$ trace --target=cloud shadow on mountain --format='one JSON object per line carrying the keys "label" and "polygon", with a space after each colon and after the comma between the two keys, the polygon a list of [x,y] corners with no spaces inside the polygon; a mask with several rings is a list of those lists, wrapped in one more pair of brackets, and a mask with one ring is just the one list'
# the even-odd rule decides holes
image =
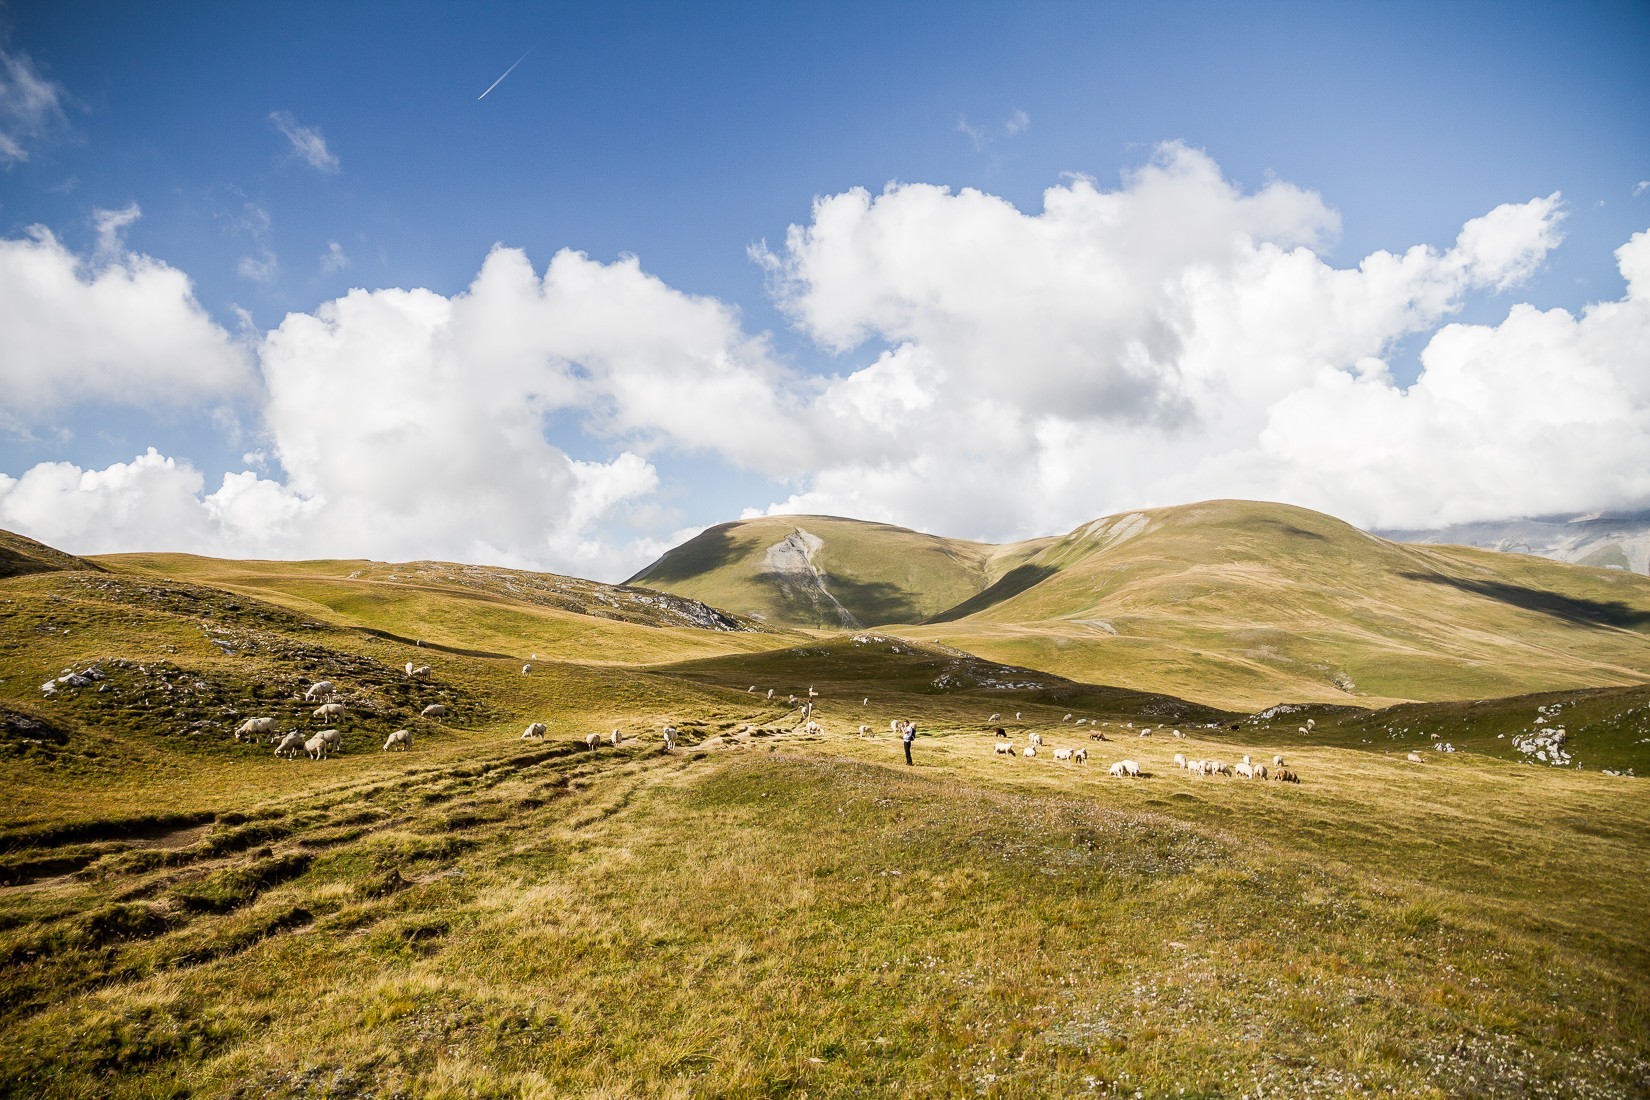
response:
{"label": "cloud shadow on mountain", "polygon": [[929,625],[950,622],[987,609],[1023,593],[1059,571],[1055,567],[1028,563],[1012,569],[996,582],[976,595],[926,620]]}
{"label": "cloud shadow on mountain", "polygon": [[1596,601],[1567,596],[1549,591],[1501,582],[1450,577],[1434,573],[1405,572],[1401,575],[1408,579],[1447,586],[1499,601],[1526,610],[1538,612],[1580,626],[1640,630],[1650,626],[1650,613],[1618,601]]}

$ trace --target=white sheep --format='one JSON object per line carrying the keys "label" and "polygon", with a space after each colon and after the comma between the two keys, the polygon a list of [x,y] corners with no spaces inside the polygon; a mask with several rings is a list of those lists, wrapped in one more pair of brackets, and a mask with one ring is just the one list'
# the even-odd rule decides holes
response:
{"label": "white sheep", "polygon": [[1027,737],[1032,747],[1041,746],[1043,743],[1043,739],[1040,733],[1036,731],[1031,731]]}
{"label": "white sheep", "polygon": [[1252,764],[1251,758],[1249,754],[1244,754],[1241,759],[1241,762],[1245,764]]}
{"label": "white sheep", "polygon": [[1273,765],[1280,767],[1284,766],[1284,757],[1280,754],[1275,754],[1272,760]]}
{"label": "white sheep", "polygon": [[1191,760],[1185,765],[1190,775],[1201,777],[1208,774],[1207,762],[1202,760]]}
{"label": "white sheep", "polygon": [[1310,717],[1307,721],[1306,726],[1309,731],[1315,729],[1315,719],[1310,719]]}
{"label": "white sheep", "polygon": [[1268,778],[1268,770],[1266,766],[1262,764],[1257,764],[1253,766],[1254,778],[1264,780]]}
{"label": "white sheep", "polygon": [[304,742],[304,747],[311,760],[321,759],[325,757],[327,749],[327,741],[318,733]]}
{"label": "white sheep", "polygon": [[1419,753],[1413,752],[1406,753],[1406,760],[1409,762],[1419,764],[1424,762],[1424,758]]}
{"label": "white sheep", "polygon": [[522,675],[527,675],[531,673],[533,667],[531,663],[525,663],[522,667],[521,671]]}
{"label": "white sheep", "polygon": [[1114,777],[1139,777],[1140,771],[1138,763],[1132,760],[1125,759],[1114,763],[1109,769],[1109,774]]}
{"label": "white sheep", "polygon": [[334,690],[334,684],[329,681],[319,681],[312,684],[306,691],[304,697],[305,701],[312,702],[325,697],[330,697]]}
{"label": "white sheep", "polygon": [[1054,750],[1054,759],[1057,761],[1070,761],[1072,754],[1072,750],[1068,748],[1058,748]]}
{"label": "white sheep", "polygon": [[1070,713],[1066,713],[1062,719],[1062,722],[1070,721],[1073,719],[1073,715]]}
{"label": "white sheep", "polygon": [[316,736],[322,739],[326,743],[328,754],[335,754],[341,750],[341,733],[336,729],[325,729],[317,732]]}
{"label": "white sheep", "polygon": [[889,727],[890,731],[896,733],[901,732],[903,725],[902,720],[898,719],[890,720]]}
{"label": "white sheep", "polygon": [[404,729],[399,729],[389,735],[381,751],[389,751],[392,747],[404,752],[410,747],[412,739],[411,731]]}
{"label": "white sheep", "polygon": [[1007,755],[1011,757],[1015,755],[1012,743],[999,741],[995,743],[994,750],[996,755]]}
{"label": "white sheep", "polygon": [[662,730],[666,751],[673,751],[675,748],[677,735],[678,731],[673,726],[667,726]]}
{"label": "white sheep", "polygon": [[430,704],[421,710],[421,717],[428,718],[444,717],[447,713],[447,708],[441,704]]}
{"label": "white sheep", "polygon": [[285,756],[296,757],[298,751],[305,746],[305,737],[300,733],[295,731],[286,734],[274,751],[274,755],[281,757]]}
{"label": "white sheep", "polygon": [[610,744],[614,747],[618,747],[623,739],[620,729],[615,728],[610,731]]}
{"label": "white sheep", "polygon": [[774,689],[771,688],[766,691],[766,697],[768,701],[772,701],[774,694]]}
{"label": "white sheep", "polygon": [[872,728],[868,725],[863,724],[859,726],[859,734],[862,736],[867,736],[872,732]]}
{"label": "white sheep", "polygon": [[343,704],[335,702],[330,702],[317,707],[312,713],[312,717],[321,720],[329,720],[345,714],[345,708]]}
{"label": "white sheep", "polygon": [[1087,748],[1077,748],[1072,755],[1072,761],[1075,763],[1086,763],[1087,757]]}
{"label": "white sheep", "polygon": [[233,736],[236,741],[246,740],[251,741],[262,735],[276,733],[277,720],[273,717],[256,717],[245,720],[235,731]]}
{"label": "white sheep", "polygon": [[824,733],[823,728],[818,722],[810,720],[803,727],[803,732],[812,735],[818,735]]}
{"label": "white sheep", "polygon": [[1027,758],[1034,758],[1038,755],[1036,744],[1028,745],[1023,754]]}
{"label": "white sheep", "polygon": [[520,736],[520,740],[534,739],[538,739],[542,740],[547,734],[547,727],[545,723],[541,722],[535,722],[528,725]]}
{"label": "white sheep", "polygon": [[1173,757],[1173,766],[1180,768],[1186,768],[1187,764],[1187,760],[1184,754],[1176,753]]}
{"label": "white sheep", "polygon": [[1178,738],[1183,738],[1184,734],[1177,729],[1171,731],[1171,736]]}
{"label": "white sheep", "polygon": [[404,667],[405,675],[408,677],[413,677],[415,670],[415,664],[411,661],[407,661]]}
{"label": "white sheep", "polygon": [[1252,764],[1241,762],[1234,766],[1235,775],[1248,779],[1254,779],[1254,770]]}
{"label": "white sheep", "polygon": [[1021,720],[1021,712],[1015,712],[1015,720],[1017,721]]}
{"label": "white sheep", "polygon": [[1298,734],[1305,735],[1309,732],[1305,726],[1300,726],[1302,727],[1298,727]]}
{"label": "white sheep", "polygon": [[590,751],[595,752],[600,744],[601,736],[598,732],[592,732],[587,734],[584,740],[587,747]]}
{"label": "white sheep", "polygon": [[1000,721],[1001,717],[1000,713],[994,712],[989,717],[987,720],[990,723],[994,723]]}
{"label": "white sheep", "polygon": [[427,665],[420,665],[415,668],[413,672],[413,677],[427,679],[431,677],[432,673],[431,667]]}
{"label": "white sheep", "polygon": [[862,707],[868,706],[869,702],[868,696],[862,699]]}

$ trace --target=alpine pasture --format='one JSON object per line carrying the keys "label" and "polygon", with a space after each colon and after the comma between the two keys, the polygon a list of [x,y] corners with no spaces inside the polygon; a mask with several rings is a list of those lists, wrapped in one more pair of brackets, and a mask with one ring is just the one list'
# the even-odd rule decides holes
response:
{"label": "alpine pasture", "polygon": [[[1083,648],[1070,616],[1103,618],[1070,602],[979,619],[801,628],[762,609],[470,565],[242,562],[155,555],[79,560],[7,535],[0,556],[0,966],[0,1078],[5,1096],[1358,1096],[1626,1096],[1650,1092],[1649,804],[1639,787],[1650,758],[1643,593],[1599,571],[1512,562],[1524,579],[1397,583],[1347,600],[1378,618],[1416,591],[1447,597],[1388,667],[1365,618],[1328,616],[1327,588],[1278,558],[1267,575],[1273,635],[1327,646],[1375,689],[1285,691],[1321,675],[1280,644],[1229,679],[1198,672],[1265,643],[1232,634],[1240,592],[1199,638],[1180,633],[1151,676],[1150,638],[1220,600],[1160,580],[1126,596],[1129,573],[1165,575],[1135,558],[1089,600],[1131,600],[1140,627],[1112,678],[1105,646]],[[276,758],[273,735],[340,731],[336,755]],[[991,551],[971,579],[928,586],[949,607],[991,587]],[[1271,779],[1192,774],[1173,758],[1267,765]],[[1518,648],[1547,656],[1522,669],[1471,666]],[[1447,615],[1482,612],[1449,655]],[[1427,550],[1459,569],[1500,567],[1464,552]],[[1448,689],[1468,681],[1511,685],[1479,700]],[[909,768],[890,721],[918,725]],[[275,734],[235,738],[246,718],[274,717]],[[892,580],[871,593],[887,608],[911,602]],[[312,687],[344,708],[318,720]],[[407,751],[384,751],[396,729],[410,731]],[[1108,774],[1124,758],[1139,763],[1136,779]],[[828,536],[816,560],[832,591]]]}

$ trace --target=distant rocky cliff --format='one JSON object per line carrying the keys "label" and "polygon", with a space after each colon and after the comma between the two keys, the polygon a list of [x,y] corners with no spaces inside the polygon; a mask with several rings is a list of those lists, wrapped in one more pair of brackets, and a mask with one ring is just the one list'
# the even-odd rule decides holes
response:
{"label": "distant rocky cliff", "polygon": [[1572,516],[1548,516],[1459,524],[1432,530],[1376,530],[1375,534],[1398,542],[1465,545],[1505,552],[1529,554],[1581,565],[1620,569],[1650,576],[1650,511],[1626,513],[1595,513]]}

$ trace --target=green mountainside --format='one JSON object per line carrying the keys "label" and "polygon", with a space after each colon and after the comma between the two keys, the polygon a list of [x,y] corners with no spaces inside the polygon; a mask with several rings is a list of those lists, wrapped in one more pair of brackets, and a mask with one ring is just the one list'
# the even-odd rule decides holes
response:
{"label": "green mountainside", "polygon": [[[1637,684],[1650,679],[1650,578],[1467,548],[1395,544],[1308,509],[1258,502],[1214,501],[1106,517],[1059,537],[1000,546],[950,541],[882,525],[815,517],[774,518],[713,528],[640,573],[636,580],[780,623],[808,627],[831,626],[798,591],[836,593],[861,624],[912,624],[916,635],[998,660],[1090,682],[1167,693],[1218,706],[1256,708],[1288,699],[1378,705],[1401,701],[1483,697],[1591,686]],[[772,564],[776,544],[812,537],[807,585]],[[848,603],[854,593],[871,591],[877,600]]]}
{"label": "green mountainside", "polygon": [[1051,539],[1000,547],[934,536],[891,525],[825,516],[784,516],[717,524],[669,552],[626,582],[676,593],[772,624],[813,629],[849,629],[893,623],[913,623],[937,615],[991,586]]}

